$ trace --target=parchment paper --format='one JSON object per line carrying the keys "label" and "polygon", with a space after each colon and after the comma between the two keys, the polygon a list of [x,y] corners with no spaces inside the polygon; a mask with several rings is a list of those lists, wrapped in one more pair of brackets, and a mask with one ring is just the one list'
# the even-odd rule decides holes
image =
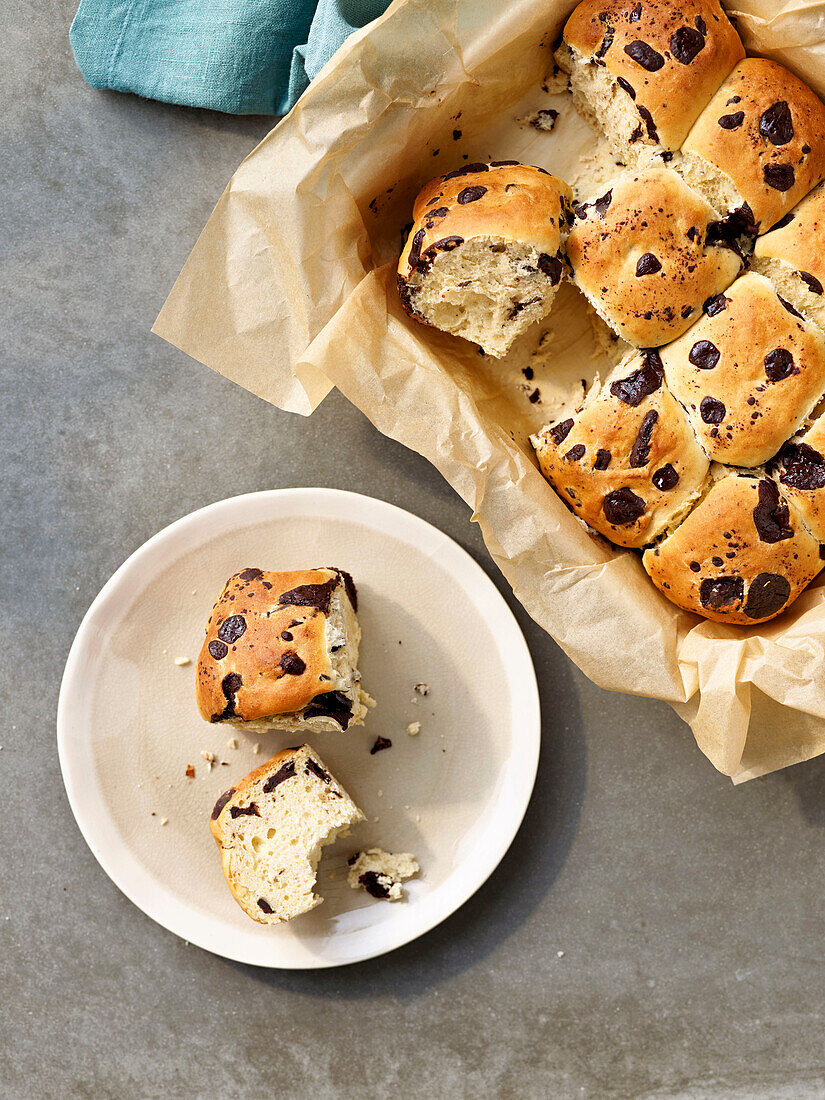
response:
{"label": "parchment paper", "polygon": [[[481,356],[472,346],[406,319],[394,293],[394,267],[415,194],[430,177],[476,159],[518,159],[546,167],[568,180],[584,198],[619,170],[563,95],[542,84],[552,64],[551,46],[575,0],[396,0],[383,17],[345,43],[293,110],[246,159],[227,186],[152,330],[205,364],[283,409],[309,414],[335,385],[383,432],[428,457],[470,506],[491,554],[524,606],[590,678],[609,689],[664,699],[689,723],[699,746],[717,768],[738,782],[825,752],[825,587],[816,581],[786,613],[767,625],[746,629],[708,622],[674,608],[649,582],[638,557],[587,533],[540,476],[527,436],[581,398],[582,387],[607,370],[617,353],[596,340],[580,294],[564,285],[549,321],[525,334],[504,362]],[[825,95],[825,3],[787,2],[778,13],[772,0],[741,0],[732,8],[749,51],[778,58]],[[518,122],[544,106],[561,111],[552,134]]]}

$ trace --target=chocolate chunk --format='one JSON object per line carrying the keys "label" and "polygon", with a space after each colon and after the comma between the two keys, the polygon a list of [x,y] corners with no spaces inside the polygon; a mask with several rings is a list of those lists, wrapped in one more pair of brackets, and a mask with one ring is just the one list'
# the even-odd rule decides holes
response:
{"label": "chocolate chunk", "polygon": [[654,142],[658,142],[658,132],[651,114],[647,108],[641,105],[637,105],[637,109],[639,114],[644,121],[648,136]]}
{"label": "chocolate chunk", "polygon": [[631,10],[629,14],[629,22],[636,22],[641,19],[642,11],[642,6],[641,2],[637,2]]}
{"label": "chocolate chunk", "polygon": [[[489,166],[485,163],[470,163],[452,171],[443,176],[443,181],[445,181],[465,175],[483,172],[488,172]],[[497,162],[494,166],[498,166]]]}
{"label": "chocolate chunk", "polygon": [[508,315],[508,319],[513,319],[522,311],[532,305],[537,303],[541,300],[540,296],[536,296],[528,300],[516,302],[511,309]]}
{"label": "chocolate chunk", "polygon": [[593,208],[600,217],[603,218],[612,201],[612,187],[603,195],[592,203]]}
{"label": "chocolate chunk", "polygon": [[211,716],[210,721],[214,723],[236,716],[235,707],[235,695],[242,685],[243,681],[241,675],[233,672],[224,677],[221,684],[223,693],[227,701],[223,712]]}
{"label": "chocolate chunk", "polygon": [[576,461],[582,458],[585,453],[585,446],[581,444],[577,444],[568,451],[564,456],[565,460],[572,461]]}
{"label": "chocolate chunk", "polygon": [[[336,567],[327,567],[334,570],[343,581],[346,592],[354,611],[358,611],[358,602],[357,589],[354,581],[350,573]],[[298,623],[293,623],[289,625],[298,625]]]}
{"label": "chocolate chunk", "polygon": [[309,758],[306,762],[306,773],[312,773],[326,784],[329,784],[331,777],[325,770],[316,763],[313,759]]}
{"label": "chocolate chunk", "polygon": [[418,268],[421,262],[421,247],[426,235],[426,230],[422,228],[417,231],[414,236],[412,242],[408,258],[409,266],[413,269]]}
{"label": "chocolate chunk", "polygon": [[262,789],[264,793],[269,794],[281,783],[295,775],[295,763],[293,759],[284,764],[274,773],[265,782]]}
{"label": "chocolate chunk", "polygon": [[223,641],[213,640],[208,645],[208,650],[211,656],[216,660],[221,660],[228,654],[228,647]]}
{"label": "chocolate chunk", "polygon": [[370,750],[370,754],[373,755],[392,746],[392,740],[381,736],[378,736],[375,742]]}
{"label": "chocolate chunk", "polygon": [[249,582],[262,578],[263,574],[262,570],[255,568],[247,568],[239,574],[240,579]]}
{"label": "chocolate chunk", "polygon": [[744,579],[740,576],[723,576],[715,578],[706,578],[701,581],[699,589],[700,602],[705,609],[716,610],[728,609],[728,605],[735,604],[740,605],[744,595]]}
{"label": "chocolate chunk", "polygon": [[292,641],[295,636],[287,630],[283,630],[280,635],[281,639],[288,641]]}
{"label": "chocolate chunk", "polygon": [[[405,280],[400,274],[396,274],[396,284],[398,293],[402,306],[407,313],[412,316],[421,316],[412,304],[412,294],[418,291],[417,287],[410,287]],[[263,584],[268,588],[272,587],[269,582],[264,581]]]}
{"label": "chocolate chunk", "polygon": [[337,577],[322,583],[301,585],[282,594],[277,601],[280,606],[299,606],[314,607],[325,614],[329,614],[332,593],[339,581]]}
{"label": "chocolate chunk", "polygon": [[718,120],[718,125],[725,130],[731,130],[736,129],[741,126],[744,121],[745,116],[743,111],[739,111],[734,113],[723,115]]}
{"label": "chocolate chunk", "polygon": [[776,382],[783,380],[790,376],[794,370],[794,361],[790,352],[781,348],[772,351],[764,358],[765,373],[769,380]]}
{"label": "chocolate chunk", "polygon": [[537,403],[540,399],[540,390],[536,387],[529,395],[528,400],[533,404]]}
{"label": "chocolate chunk", "polygon": [[786,192],[794,186],[795,182],[795,174],[793,166],[789,164],[778,164],[774,165],[764,165],[763,172],[764,179],[767,185],[781,192]]}
{"label": "chocolate chunk", "polygon": [[699,572],[701,569],[701,564],[697,561],[691,561],[689,564],[689,568],[694,572]]}
{"label": "chocolate chunk", "polygon": [[652,482],[657,489],[661,491],[667,491],[675,487],[679,480],[679,476],[672,464],[667,464],[656,471],[652,476]]}
{"label": "chocolate chunk", "polygon": [[296,653],[289,651],[282,655],[279,664],[285,674],[298,676],[303,674],[306,669],[306,664]]}
{"label": "chocolate chunk", "polygon": [[648,396],[660,388],[663,380],[663,369],[660,357],[656,351],[650,351],[645,354],[643,366],[625,378],[612,383],[610,390],[611,394],[632,407],[636,407]]}
{"label": "chocolate chunk", "polygon": [[[379,899],[384,899],[389,897],[389,886],[380,879],[378,872],[368,871],[359,876],[359,882],[372,897]],[[386,876],[381,877],[386,878]]]}
{"label": "chocolate chunk", "polygon": [[597,452],[593,468],[602,471],[607,469],[610,464],[612,456],[610,451],[605,449],[598,449]]}
{"label": "chocolate chunk", "polygon": [[218,637],[224,642],[228,644],[232,644],[238,640],[246,630],[247,624],[243,616],[239,615],[234,615],[226,619],[222,624],[218,630]]}
{"label": "chocolate chunk", "polygon": [[633,60],[648,72],[658,71],[664,64],[664,57],[648,44],[640,40],[635,40],[624,47],[624,52]]}
{"label": "chocolate chunk", "polygon": [[317,695],[304,710],[304,719],[316,717],[329,717],[336,721],[343,729],[347,728],[352,717],[352,702],[346,695],[339,691],[332,691]]}
{"label": "chocolate chunk", "polygon": [[649,459],[652,433],[658,418],[658,412],[652,409],[644,417],[630,452],[629,463],[631,468],[640,468],[646,465]]}
{"label": "chocolate chunk", "polygon": [[662,266],[661,263],[655,255],[651,253],[644,253],[638,260],[636,266],[635,273],[637,277],[654,274],[661,270]]}
{"label": "chocolate chunk", "polygon": [[782,306],[791,314],[799,319],[804,320],[803,315],[789,302],[780,295],[776,294]]}
{"label": "chocolate chunk", "polygon": [[694,21],[696,28],[704,37],[707,33],[707,28],[705,22],[701,16],[697,15]]}
{"label": "chocolate chunk", "polygon": [[793,212],[789,212],[772,226],[772,230],[775,230],[783,228],[790,224],[795,219],[795,215]]}
{"label": "chocolate chunk", "polygon": [[257,903],[258,907],[266,914],[271,914],[275,911],[273,909],[266,899],[262,898],[258,898]]}
{"label": "chocolate chunk", "polygon": [[791,592],[790,582],[783,576],[768,572],[764,572],[757,575],[750,584],[744,610],[745,615],[753,619],[761,619],[776,614],[786,604]]}
{"label": "chocolate chunk", "polygon": [[231,787],[220,796],[216,802],[211,814],[211,819],[216,820],[227,803],[234,793],[236,788]]}
{"label": "chocolate chunk", "polygon": [[707,316],[712,317],[725,310],[727,305],[730,300],[722,293],[720,293],[707,299],[703,305],[703,310]]}
{"label": "chocolate chunk", "polygon": [[629,95],[631,99],[635,100],[636,96],[635,90],[630,82],[623,77],[620,76],[616,78],[619,86]]}
{"label": "chocolate chunk", "polygon": [[789,510],[787,505],[781,502],[777,486],[771,479],[760,479],[758,487],[758,503],[753,511],[753,519],[760,541],[772,544],[793,537],[794,532],[789,521]]}
{"label": "chocolate chunk", "polygon": [[567,419],[549,428],[549,434],[557,446],[561,444],[569,433],[574,424],[573,419]]}
{"label": "chocolate chunk", "polygon": [[635,522],[645,512],[645,502],[628,487],[622,487],[607,494],[604,499],[602,507],[606,518],[609,523],[616,526],[626,526]]}
{"label": "chocolate chunk", "polygon": [[427,211],[425,216],[428,222],[427,229],[432,228],[433,223],[433,219],[440,219],[446,216],[449,212],[449,208],[442,206],[430,211]]}
{"label": "chocolate chunk", "polygon": [[463,189],[457,196],[457,202],[461,205],[465,205],[476,201],[480,199],[486,194],[488,189],[482,186],[471,186]]}
{"label": "chocolate chunk", "polygon": [[559,111],[551,108],[538,110],[530,119],[530,125],[537,130],[548,133],[553,131],[559,116]]}
{"label": "chocolate chunk", "polygon": [[557,285],[561,279],[562,271],[562,260],[558,257],[552,257],[547,254],[543,253],[539,256],[538,263],[538,267],[551,281],[552,285]]}
{"label": "chocolate chunk", "polygon": [[[517,166],[521,163],[517,160],[502,160],[500,161],[492,161],[490,165],[492,167]],[[549,174],[545,169],[537,168],[537,170],[545,174]]]}
{"label": "chocolate chunk", "polygon": [[799,490],[817,490],[825,487],[825,459],[821,453],[804,443],[786,443],[779,455],[783,469],[780,475],[781,482]]}
{"label": "chocolate chunk", "polygon": [[703,421],[708,424],[718,425],[722,422],[726,414],[726,408],[722,402],[714,398],[708,396],[703,398],[700,404],[700,414]]}
{"label": "chocolate chunk", "polygon": [[671,35],[670,44],[670,49],[675,60],[684,65],[690,64],[705,46],[705,39],[700,30],[686,26],[682,26]]}
{"label": "chocolate chunk", "polygon": [[449,252],[454,250],[464,243],[464,238],[458,235],[450,235],[435,242],[427,248],[423,254],[423,262],[427,267],[432,264],[439,252]]}
{"label": "chocolate chunk", "polygon": [[688,357],[691,364],[702,370],[709,370],[716,367],[719,361],[720,353],[717,347],[710,340],[699,340],[693,344]]}
{"label": "chocolate chunk", "polygon": [[823,285],[815,276],[808,272],[804,271],[798,271],[797,273],[799,278],[808,286],[809,290],[815,294],[819,295],[823,295]]}
{"label": "chocolate chunk", "polygon": [[260,817],[257,805],[253,802],[246,807],[232,806],[230,809],[230,815],[232,819],[235,819],[242,816],[255,816]]}
{"label": "chocolate chunk", "polygon": [[759,131],[762,137],[769,141],[775,146],[781,146],[789,143],[794,138],[794,130],[791,113],[788,103],[783,100],[775,103],[760,116]]}

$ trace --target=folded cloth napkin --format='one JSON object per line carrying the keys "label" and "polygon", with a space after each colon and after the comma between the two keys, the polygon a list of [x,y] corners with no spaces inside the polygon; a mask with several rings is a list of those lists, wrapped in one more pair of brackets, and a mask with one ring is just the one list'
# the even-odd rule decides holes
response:
{"label": "folded cloth napkin", "polygon": [[382,13],[390,0],[82,0],[70,30],[70,40],[80,71],[91,87],[133,92],[150,99],[241,114],[284,114],[348,35]]}

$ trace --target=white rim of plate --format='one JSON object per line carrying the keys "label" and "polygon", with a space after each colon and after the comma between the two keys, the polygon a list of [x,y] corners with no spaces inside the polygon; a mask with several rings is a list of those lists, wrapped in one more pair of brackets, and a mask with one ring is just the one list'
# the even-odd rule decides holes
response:
{"label": "white rim of plate", "polygon": [[[508,850],[523,820],[535,782],[539,757],[541,726],[538,686],[531,655],[515,616],[486,573],[454,540],[428,522],[390,503],[360,494],[329,488],[287,488],[243,494],[210,504],[171,523],[134,551],[107,581],[85,614],[70,650],[61,684],[57,714],[57,737],[60,766],[69,803],[82,836],[103,870],[126,897],[154,922],[188,942],[229,960],[276,969],[312,969],[351,964],[373,958],[405,945],[439,925],[468,900],[492,874]],[[289,941],[296,958],[271,962],[263,957],[266,940],[234,930],[229,944],[225,925],[219,919],[193,911],[154,879],[124,844],[89,783],[91,759],[70,711],[83,705],[74,697],[84,657],[106,630],[110,606],[119,596],[122,584],[156,575],[156,564],[164,564],[177,553],[185,553],[206,519],[212,533],[286,516],[344,520],[387,533],[433,558],[455,578],[480,611],[496,621],[496,635],[508,657],[512,727],[519,739],[518,766],[510,765],[487,820],[469,853],[438,887],[408,904],[395,920],[372,927],[373,943],[369,949],[349,957],[332,958],[316,955],[298,941]]]}

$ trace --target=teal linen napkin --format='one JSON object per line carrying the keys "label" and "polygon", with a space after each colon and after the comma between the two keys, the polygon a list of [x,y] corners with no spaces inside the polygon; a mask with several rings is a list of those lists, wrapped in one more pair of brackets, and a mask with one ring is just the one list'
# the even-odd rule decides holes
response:
{"label": "teal linen napkin", "polygon": [[91,87],[130,92],[162,101],[238,114],[284,114],[348,35],[382,13],[390,0],[82,0],[70,30],[70,40],[80,71]]}

